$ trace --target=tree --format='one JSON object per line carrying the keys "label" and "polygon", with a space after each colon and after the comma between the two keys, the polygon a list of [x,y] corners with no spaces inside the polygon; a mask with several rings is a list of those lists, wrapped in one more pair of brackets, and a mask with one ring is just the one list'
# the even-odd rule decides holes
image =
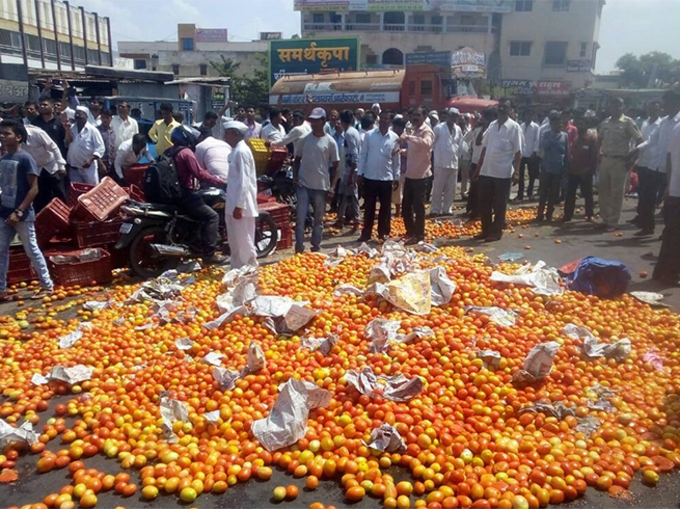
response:
{"label": "tree", "polygon": [[631,53],[628,53],[619,58],[615,66],[621,71],[621,75],[624,86],[631,88],[659,88],[666,87],[680,80],[680,61],[673,59],[670,54],[659,52],[651,52],[638,57]]}
{"label": "tree", "polygon": [[267,68],[267,58],[263,55],[256,55],[256,59],[259,65],[250,75],[245,75],[240,72],[240,62],[234,62],[233,60],[220,55],[221,62],[209,62],[213,69],[217,71],[220,76],[231,78],[230,95],[231,100],[242,105],[252,105],[256,107],[261,104],[268,103],[268,98],[269,90]]}

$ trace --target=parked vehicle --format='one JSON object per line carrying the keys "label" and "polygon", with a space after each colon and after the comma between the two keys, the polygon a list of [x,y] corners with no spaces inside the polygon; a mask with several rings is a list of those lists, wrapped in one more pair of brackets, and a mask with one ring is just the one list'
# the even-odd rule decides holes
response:
{"label": "parked vehicle", "polygon": [[[121,237],[116,245],[116,249],[123,249],[128,251],[130,266],[135,274],[143,278],[157,277],[165,271],[174,268],[179,265],[182,259],[200,256],[202,242],[197,220],[193,219],[184,213],[180,208],[175,206],[135,202],[130,202],[120,209],[127,215],[121,227]],[[262,211],[256,223],[256,251],[259,258],[269,255],[277,245],[279,234],[279,228],[270,215]],[[218,250],[225,254],[229,254],[228,238],[224,221],[224,212],[226,193],[220,189],[211,188],[199,191],[205,202],[220,214]]]}

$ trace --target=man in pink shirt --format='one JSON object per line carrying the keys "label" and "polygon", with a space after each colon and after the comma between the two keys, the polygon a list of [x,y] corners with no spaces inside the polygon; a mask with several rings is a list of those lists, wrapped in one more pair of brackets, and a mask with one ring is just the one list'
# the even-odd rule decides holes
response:
{"label": "man in pink shirt", "polygon": [[411,115],[411,122],[414,129],[411,135],[402,135],[398,141],[407,143],[408,156],[403,193],[402,214],[406,231],[406,245],[413,245],[425,239],[425,205],[427,178],[432,175],[431,166],[431,155],[434,142],[434,134],[432,130],[425,122],[428,115],[424,107],[416,107]]}

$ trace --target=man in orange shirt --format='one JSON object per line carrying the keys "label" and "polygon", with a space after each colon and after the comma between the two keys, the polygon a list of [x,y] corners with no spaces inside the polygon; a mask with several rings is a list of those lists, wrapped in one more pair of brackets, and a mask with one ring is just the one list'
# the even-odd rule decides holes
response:
{"label": "man in orange shirt", "polygon": [[410,117],[414,129],[411,135],[402,135],[398,141],[408,143],[408,156],[403,195],[402,214],[406,231],[406,245],[413,245],[425,239],[425,203],[427,179],[432,175],[431,164],[431,155],[434,142],[434,134],[431,128],[425,122],[427,113],[424,107],[416,107]]}

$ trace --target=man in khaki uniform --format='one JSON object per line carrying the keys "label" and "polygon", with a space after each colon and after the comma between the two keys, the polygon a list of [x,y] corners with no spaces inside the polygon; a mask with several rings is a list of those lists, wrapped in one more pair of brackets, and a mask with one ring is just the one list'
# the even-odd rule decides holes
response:
{"label": "man in khaki uniform", "polygon": [[[611,116],[601,123],[598,130],[599,134],[598,144],[599,148],[599,182],[598,186],[600,214],[603,226],[610,230],[614,230],[619,223],[625,191],[628,171],[637,157],[639,151],[636,147],[644,141],[643,137],[634,120],[624,114],[624,101],[619,97],[614,97],[609,102],[608,107]],[[636,148],[631,150],[631,142],[635,143]]]}

